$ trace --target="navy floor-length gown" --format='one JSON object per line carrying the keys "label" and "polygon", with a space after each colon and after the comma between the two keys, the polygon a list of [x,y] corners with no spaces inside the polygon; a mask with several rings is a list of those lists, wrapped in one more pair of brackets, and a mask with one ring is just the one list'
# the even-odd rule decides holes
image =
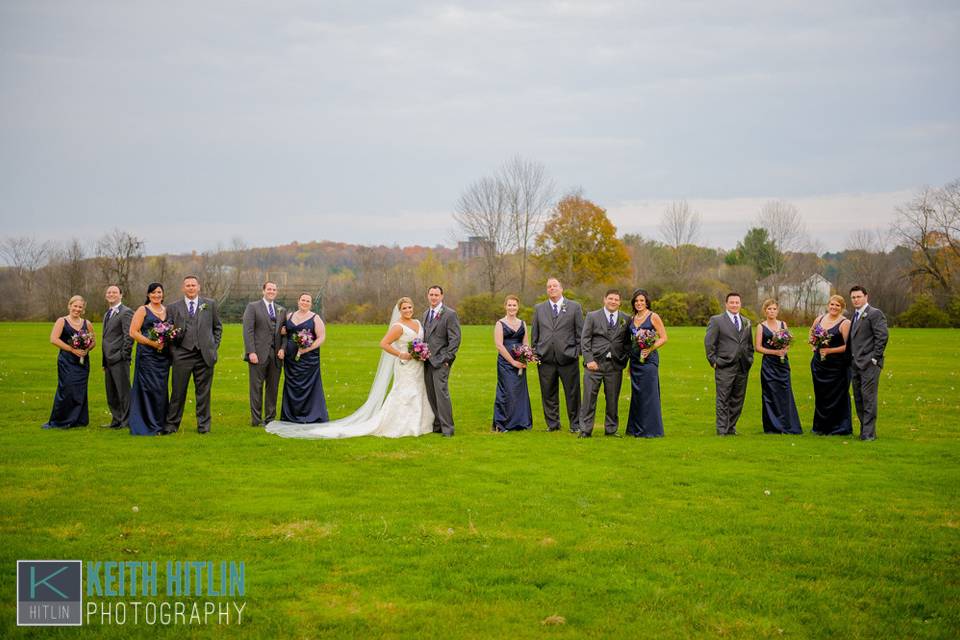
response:
{"label": "navy floor-length gown", "polygon": [[632,337],[632,344],[629,354],[629,367],[631,386],[631,399],[626,431],[628,436],[653,438],[665,436],[662,418],[659,378],[659,351],[652,351],[644,362],[640,362],[641,352],[636,342],[636,335],[640,329],[654,330],[651,312],[638,328],[633,322],[629,324]]}
{"label": "navy floor-length gown", "polygon": [[[516,369],[498,352],[497,367],[497,385],[493,421],[493,430],[500,431],[527,430],[532,428],[532,415],[527,380],[529,369]],[[515,347],[523,343],[526,329],[524,323],[515,331],[505,322],[501,321],[503,332],[503,345],[511,354]]]}
{"label": "navy floor-length gown", "polygon": [[[815,410],[812,431],[820,435],[852,435],[852,419],[849,389],[851,377],[848,352],[827,355],[822,362],[818,349],[813,355],[811,366],[815,399]],[[841,321],[829,329],[828,333],[832,336],[828,347],[832,348],[846,344],[840,329]]]}
{"label": "navy floor-length gown", "polygon": [[[129,422],[131,435],[156,435],[161,432],[165,424],[168,405],[168,382],[171,363],[168,346],[160,352],[150,346],[138,343],[133,383],[131,393],[130,417]],[[147,336],[149,330],[162,320],[147,307],[140,333]]]}
{"label": "navy floor-length gown", "polygon": [[285,322],[287,332],[284,359],[284,384],[282,398],[281,421],[305,424],[329,422],[329,418],[325,400],[320,367],[319,349],[302,354],[298,362],[296,358],[298,347],[292,336],[306,328],[317,338],[314,322],[315,314],[299,324],[294,324],[291,316]]}
{"label": "navy floor-length gown", "polygon": [[[57,428],[69,428],[88,425],[89,421],[87,392],[90,367],[90,355],[86,356],[82,365],[79,357],[72,353],[61,349],[58,355],[58,382],[50,418],[42,427],[46,429]],[[60,339],[69,345],[77,332],[65,317]],[[89,324],[84,319],[82,328],[89,331]]]}
{"label": "navy floor-length gown", "polygon": [[[762,359],[761,370],[762,414],[763,429],[765,433],[802,435],[802,429],[791,383],[791,369],[788,355],[782,363],[780,356],[764,354]],[[765,323],[761,323],[762,339],[762,347],[773,350],[777,349],[771,342],[774,332],[768,328]],[[780,329],[784,326],[781,320]]]}

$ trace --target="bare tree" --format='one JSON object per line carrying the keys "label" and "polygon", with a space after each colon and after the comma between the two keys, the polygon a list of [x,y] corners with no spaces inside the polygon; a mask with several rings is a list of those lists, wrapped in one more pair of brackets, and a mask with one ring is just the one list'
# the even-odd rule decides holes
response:
{"label": "bare tree", "polygon": [[97,263],[105,281],[117,284],[125,291],[129,289],[134,274],[143,261],[145,241],[128,232],[119,229],[115,229],[99,239],[96,247]]}
{"label": "bare tree", "polygon": [[470,185],[461,195],[456,206],[453,216],[463,232],[469,237],[477,239],[480,244],[483,269],[489,292],[492,296],[497,293],[507,254],[515,247],[516,231],[511,223],[510,208],[506,191],[502,182],[495,178],[485,177]]}
{"label": "bare tree", "polygon": [[770,239],[781,254],[808,249],[809,242],[805,225],[799,211],[795,205],[784,201],[768,201],[760,210],[757,221],[758,225],[767,230]]}
{"label": "bare tree", "polygon": [[525,290],[528,261],[528,256],[535,238],[539,232],[545,213],[550,207],[554,192],[554,184],[546,175],[543,165],[515,156],[503,166],[498,177],[504,190],[509,217],[509,223],[513,233],[512,245],[519,253],[519,285],[521,298]]}
{"label": "bare tree", "polygon": [[944,295],[953,295],[957,290],[960,277],[960,180],[956,180],[939,189],[924,188],[911,202],[897,208],[897,219],[892,228],[896,236],[913,254],[914,263],[910,275],[921,280],[931,283]]}
{"label": "bare tree", "polygon": [[31,236],[20,236],[18,237],[5,237],[0,244],[0,254],[8,265],[13,268],[28,297],[32,291],[36,273],[47,260],[51,251],[51,245],[47,242],[42,242]]}
{"label": "bare tree", "polygon": [[660,227],[661,236],[671,251],[673,257],[670,276],[677,283],[684,283],[688,280],[690,263],[692,258],[691,251],[699,236],[702,222],[702,218],[699,212],[692,210],[686,200],[673,201],[665,210],[661,218]]}

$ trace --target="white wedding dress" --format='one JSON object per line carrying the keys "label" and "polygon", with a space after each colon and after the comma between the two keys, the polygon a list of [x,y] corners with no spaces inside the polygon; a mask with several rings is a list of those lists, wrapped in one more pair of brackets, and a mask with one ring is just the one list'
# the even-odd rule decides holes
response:
{"label": "white wedding dress", "polygon": [[[342,419],[326,423],[302,424],[275,421],[266,425],[266,431],[282,437],[312,439],[331,439],[370,436],[396,438],[410,436],[418,436],[433,432],[434,415],[429,404],[425,387],[423,363],[416,360],[402,360],[385,352],[381,356],[380,363],[367,400],[355,413]],[[401,326],[402,334],[391,346],[405,354],[411,341],[423,338],[423,327],[419,323],[417,332],[397,320],[399,313],[395,308],[391,326]],[[391,377],[394,382],[387,394]]]}

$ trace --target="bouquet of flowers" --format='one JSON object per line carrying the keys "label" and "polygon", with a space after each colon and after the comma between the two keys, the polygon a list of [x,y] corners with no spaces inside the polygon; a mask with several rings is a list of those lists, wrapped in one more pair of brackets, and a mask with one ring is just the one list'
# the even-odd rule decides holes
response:
{"label": "bouquet of flowers", "polygon": [[[811,332],[809,342],[815,349],[819,350],[825,347],[828,347],[831,339],[830,333],[818,323]],[[825,361],[826,355],[821,352],[820,357],[821,361]]]}
{"label": "bouquet of flowers", "polygon": [[642,354],[642,350],[651,348],[655,343],[659,336],[655,329],[639,329],[636,334],[636,343],[641,353],[640,362],[645,363],[645,358]]}
{"label": "bouquet of flowers", "polygon": [[[792,334],[786,329],[780,329],[773,332],[773,334],[769,341],[769,342],[774,349],[787,349],[793,340]],[[785,363],[785,356],[780,356],[781,363]]]}
{"label": "bouquet of flowers", "polygon": [[[94,342],[92,334],[84,328],[74,334],[71,340],[71,344],[73,348],[87,351],[93,346]],[[80,364],[84,364],[85,357],[81,355],[79,359]]]}
{"label": "bouquet of flowers", "polygon": [[172,322],[161,321],[155,324],[148,331],[149,338],[160,343],[160,351],[168,344],[172,344],[182,338],[183,333],[183,329],[175,326]]}
{"label": "bouquet of flowers", "polygon": [[408,345],[408,352],[414,360],[425,361],[429,359],[431,354],[427,343],[419,339],[413,339]]}
{"label": "bouquet of flowers", "polygon": [[[540,361],[539,356],[535,353],[531,347],[525,344],[517,344],[512,350],[512,356],[517,360],[525,364],[538,364]],[[518,376],[523,375],[523,369],[518,368]]]}
{"label": "bouquet of flowers", "polygon": [[[314,341],[314,337],[312,331],[309,329],[302,329],[292,336],[294,343],[298,346],[298,350],[303,349],[307,349],[311,347]],[[299,361],[300,357],[299,351],[295,358],[295,361]]]}

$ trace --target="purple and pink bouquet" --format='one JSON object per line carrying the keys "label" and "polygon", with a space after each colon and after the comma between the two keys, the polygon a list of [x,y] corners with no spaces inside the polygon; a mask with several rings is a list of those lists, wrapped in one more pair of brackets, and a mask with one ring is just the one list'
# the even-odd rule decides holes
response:
{"label": "purple and pink bouquet", "polygon": [[310,329],[302,329],[292,336],[293,341],[298,347],[298,352],[294,360],[299,362],[300,356],[299,350],[307,349],[311,347],[314,341],[314,335]]}
{"label": "purple and pink bouquet", "polygon": [[149,338],[160,343],[160,351],[168,344],[172,344],[180,339],[183,333],[183,329],[175,326],[172,322],[162,321],[155,324],[148,331]]}
{"label": "purple and pink bouquet", "polygon": [[[769,341],[769,342],[774,349],[785,349],[789,347],[793,340],[793,335],[786,329],[779,329],[774,331],[772,336]],[[780,356],[781,363],[785,363],[785,356]]]}
{"label": "purple and pink bouquet", "polygon": [[645,363],[645,358],[642,354],[642,350],[651,348],[656,342],[659,336],[655,329],[639,329],[636,334],[636,343],[641,352],[640,362]]}
{"label": "purple and pink bouquet", "polygon": [[428,344],[420,339],[413,339],[408,345],[408,352],[412,357],[412,359],[422,361],[427,361],[431,356]]}
{"label": "purple and pink bouquet", "polygon": [[[87,351],[92,348],[94,341],[93,335],[85,329],[82,329],[75,333],[71,339],[71,344],[73,348],[85,351]],[[79,360],[80,364],[84,364],[85,357],[80,355]]]}
{"label": "purple and pink bouquet", "polygon": [[[828,347],[831,340],[832,335],[818,323],[815,326],[811,332],[809,342],[815,349],[819,350],[825,347]],[[820,357],[821,361],[825,361],[826,355],[821,352]]]}
{"label": "purple and pink bouquet", "polygon": [[[512,355],[514,359],[525,364],[539,364],[540,360],[539,356],[534,351],[531,347],[525,344],[518,344],[512,348]],[[518,376],[523,374],[524,369],[518,367]]]}

